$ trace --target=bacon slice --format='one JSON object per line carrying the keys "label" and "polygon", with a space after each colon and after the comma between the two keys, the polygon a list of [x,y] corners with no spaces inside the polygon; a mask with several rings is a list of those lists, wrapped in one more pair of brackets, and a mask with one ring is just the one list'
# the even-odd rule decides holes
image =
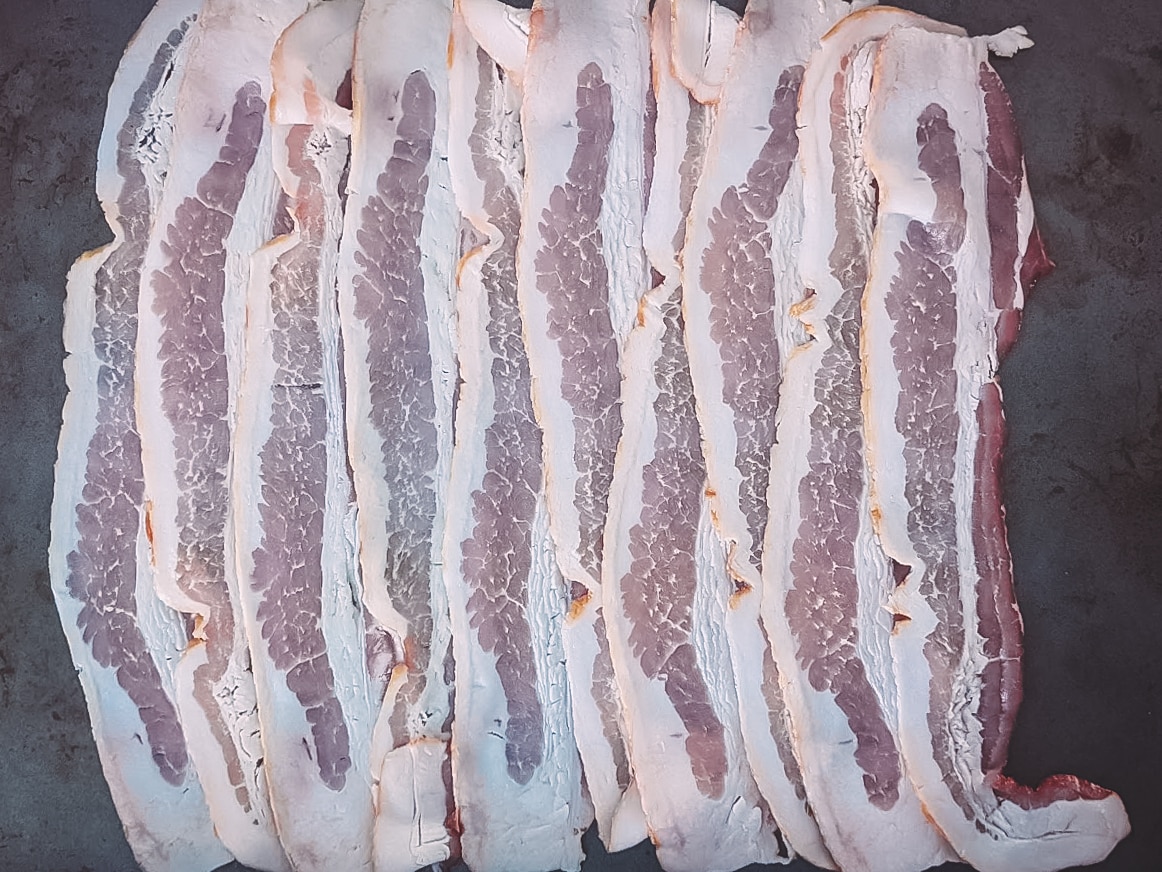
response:
{"label": "bacon slice", "polygon": [[238,0],[211,0],[205,5],[178,99],[170,172],[144,265],[137,353],[139,361],[137,402],[150,533],[159,594],[170,606],[193,615],[193,636],[179,666],[177,704],[218,833],[235,856],[248,865],[266,869],[288,869],[275,832],[266,785],[250,656],[236,599],[237,591],[228,490],[231,436],[240,370],[244,299],[251,253],[270,237],[277,180],[271,170],[265,120],[270,55],[279,34],[306,6],[297,0],[268,3],[261,18]]}
{"label": "bacon slice", "polygon": [[739,16],[732,10],[714,0],[674,0],[671,4],[671,44],[669,52],[672,73],[697,101],[705,104],[716,103],[727,75],[727,71],[740,23]]}
{"label": "bacon slice", "polygon": [[890,656],[892,569],[873,535],[861,418],[860,301],[867,273],[875,209],[870,177],[859,151],[875,42],[895,26],[907,25],[956,30],[899,10],[872,8],[848,16],[829,33],[807,67],[800,93],[799,121],[805,209],[799,268],[810,296],[796,308],[811,339],[793,350],[785,368],[778,418],[778,443],[772,453],[770,492],[781,496],[772,504],[764,554],[764,618],[779,662],[802,762],[806,793],[832,856],[842,869],[919,870],[955,857],[926,817],[901,758],[893,661]]}
{"label": "bacon slice", "polygon": [[440,555],[444,534],[456,372],[452,292],[459,247],[459,222],[447,169],[448,53],[452,0],[377,0],[365,4],[357,29],[353,79],[354,112],[348,198],[339,263],[340,308],[346,380],[348,445],[357,497],[360,552],[366,606],[388,632],[397,658],[376,727],[371,764],[378,785],[373,859],[377,870],[410,870],[449,858],[455,850],[447,822],[451,809],[449,738],[452,699],[450,625]]}
{"label": "bacon slice", "polygon": [[[797,322],[787,311],[804,296],[794,256],[801,231],[803,200],[796,122],[799,88],[808,55],[829,26],[851,8],[838,0],[821,5],[795,0],[761,0],[748,4],[717,109],[715,125],[690,217],[684,260],[686,340],[705,439],[706,459],[717,527],[727,543],[729,568],[736,592],[727,619],[748,751],[756,777],[794,849],[820,866],[833,865],[809,810],[780,685],[780,669],[795,669],[794,660],[775,658],[760,620],[762,550],[767,521],[770,452],[774,444],[781,372],[790,349],[802,339]],[[771,491],[775,508],[783,505],[781,492]]]}
{"label": "bacon slice", "polygon": [[621,431],[619,350],[635,316],[637,299],[646,284],[641,238],[644,179],[643,147],[648,75],[647,13],[645,0],[630,3],[607,0],[585,4],[547,0],[534,6],[522,108],[526,169],[518,263],[518,291],[527,337],[536,411],[544,433],[546,490],[551,528],[562,573],[569,584],[569,617],[563,632],[577,741],[602,840],[612,850],[630,846],[645,836],[621,731],[619,706],[601,608],[602,535],[617,442]]}
{"label": "bacon slice", "polygon": [[353,493],[346,458],[340,377],[335,274],[341,219],[340,186],[348,155],[347,135],[328,121],[350,128],[349,113],[333,100],[350,69],[360,0],[334,0],[310,10],[283,33],[273,54],[273,158],[295,226],[253,255],[247,304],[245,364],[234,443],[233,497],[240,600],[250,641],[267,775],[281,841],[295,870],[370,869],[373,812],[370,764],[371,730],[382,699],[383,682],[369,673],[365,662],[364,617],[355,546]]}
{"label": "bacon slice", "polygon": [[629,750],[649,830],[662,866],[670,872],[730,869],[781,858],[776,824],[755,783],[745,756],[724,622],[731,591],[704,492],[706,472],[683,333],[679,260],[686,215],[705,144],[704,129],[708,113],[670,73],[670,2],[659,0],[652,13],[653,80],[657,103],[657,147],[645,233],[646,247],[655,272],[655,286],[643,298],[623,356],[623,428],[610,495],[610,508],[604,534],[604,607],[612,657],[622,698]]}
{"label": "bacon slice", "polygon": [[574,742],[562,637],[567,595],[553,556],[545,506],[541,433],[534,414],[516,285],[516,252],[520,221],[522,143],[519,124],[521,92],[473,38],[462,16],[455,15],[452,34],[450,164],[459,208],[486,240],[460,262],[458,299],[460,384],[456,415],[457,442],[451,462],[444,567],[450,598],[456,671],[456,692],[452,750],[454,783],[464,862],[477,872],[539,872],[550,869],[579,870],[583,854],[579,836],[592,821],[592,808],[583,794],[580,761]]}
{"label": "bacon slice", "polygon": [[175,703],[174,667],[186,642],[184,618],[157,599],[143,520],[143,487],[139,436],[134,408],[139,287],[143,260],[168,163],[173,131],[170,121],[201,0],[163,0],[144,21],[125,53],[111,88],[98,160],[97,189],[115,238],[111,244],[82,256],[69,273],[65,328],[67,395],[57,463],[50,554],[51,580],[62,622],[85,694],[104,773],[135,858],[149,872],[212,869],[232,859],[215,834]]}
{"label": "bacon slice", "polygon": [[897,620],[890,647],[897,664],[901,733],[906,764],[926,809],[958,852],[979,870],[1053,870],[1101,861],[1130,828],[1118,796],[1072,776],[1053,776],[1036,789],[1019,786],[1001,774],[1009,730],[1016,712],[1019,650],[1020,619],[1013,595],[999,490],[999,459],[1003,422],[996,370],[1010,324],[1023,303],[1019,279],[1024,264],[1042,259],[1008,100],[987,61],[987,41],[905,27],[890,34],[880,45],[864,143],[881,193],[871,272],[864,299],[867,432],[877,529],[900,579],[890,601]]}

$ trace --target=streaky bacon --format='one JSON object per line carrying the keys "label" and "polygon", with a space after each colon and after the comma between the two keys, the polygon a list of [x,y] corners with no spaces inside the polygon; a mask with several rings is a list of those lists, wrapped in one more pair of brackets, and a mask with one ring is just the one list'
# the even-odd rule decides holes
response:
{"label": "streaky bacon", "polygon": [[1022,260],[1042,258],[1008,99],[987,61],[988,49],[1028,45],[1020,29],[977,40],[909,27],[894,31],[879,45],[864,144],[879,190],[878,222],[864,304],[865,420],[877,532],[898,574],[890,604],[897,624],[890,641],[896,669],[903,754],[925,809],[961,856],[982,872],[1044,872],[1101,861],[1128,831],[1129,824],[1118,796],[1072,776],[1056,776],[1032,790],[1001,775],[1019,694],[1020,618],[1015,601],[1000,498],[999,459],[1003,436],[1003,414],[996,370],[1023,302]]}
{"label": "streaky bacon", "polygon": [[139,286],[143,261],[169,160],[173,132],[171,119],[201,0],[163,0],[146,18],[125,52],[111,87],[98,159],[97,191],[115,239],[105,247],[81,256],[69,273],[65,311],[66,378],[68,387],[57,461],[49,563],[53,592],[85,696],[104,773],[136,860],[148,872],[212,869],[232,858],[215,834],[177,710],[174,667],[186,642],[185,618],[157,598],[144,523],[140,438],[134,408]]}
{"label": "streaky bacon", "polygon": [[170,170],[143,267],[137,347],[138,367],[137,400],[149,532],[158,593],[168,605],[191,615],[193,630],[177,671],[177,706],[219,837],[242,863],[262,869],[289,869],[276,833],[266,781],[250,654],[237,600],[238,592],[229,490],[231,430],[235,422],[250,255],[268,239],[274,220],[277,180],[271,167],[267,107],[270,90],[269,60],[279,34],[306,8],[306,0],[281,0],[267,4],[260,18],[241,0],[207,0],[178,95]]}
{"label": "streaky bacon", "polygon": [[653,178],[644,229],[646,249],[654,272],[654,286],[643,297],[623,355],[622,406],[625,424],[619,444],[604,535],[603,605],[612,659],[620,690],[631,765],[644,776],[638,782],[643,809],[660,864],[670,872],[728,869],[785,858],[774,820],[755,783],[743,747],[733,672],[723,625],[731,593],[719,541],[713,531],[705,491],[706,472],[683,333],[678,257],[694,183],[701,164],[709,112],[672,75],[670,63],[670,3],[659,0],[652,11],[653,85],[657,109]]}
{"label": "streaky bacon", "polygon": [[557,558],[569,589],[564,640],[576,737],[601,837],[611,851],[639,842],[646,835],[622,733],[621,715],[601,607],[602,537],[617,440],[621,432],[619,355],[636,313],[637,300],[647,281],[641,238],[645,189],[644,130],[649,76],[646,2],[605,0],[585,4],[546,0],[533,8],[522,108],[526,169],[518,259],[518,288],[538,420],[543,430],[547,505]]}
{"label": "streaky bacon", "polygon": [[920,870],[955,857],[925,814],[903,762],[897,714],[895,667],[888,648],[893,624],[887,606],[894,584],[891,566],[878,545],[872,524],[861,405],[864,388],[860,367],[861,299],[867,274],[875,212],[875,194],[859,148],[876,41],[896,26],[948,27],[899,10],[873,7],[847,16],[830,31],[807,65],[800,93],[799,136],[804,177],[804,223],[799,262],[806,298],[794,308],[810,338],[792,350],[784,374],[771,472],[771,509],[763,558],[764,588],[763,614],[780,666],[801,760],[807,796],[830,853],[841,869]]}
{"label": "streaky bacon", "polygon": [[341,388],[335,270],[342,218],[340,187],[348,156],[349,112],[334,101],[352,63],[354,27],[361,7],[359,0],[332,0],[305,13],[280,36],[272,61],[272,154],[291,226],[253,255],[247,303],[245,359],[233,446],[233,498],[240,604],[250,642],[266,771],[281,842],[295,870],[370,869],[373,810],[370,763],[371,730],[382,698],[384,679],[367,671],[365,625],[355,544],[353,491],[347,465]]}
{"label": "streaky bacon", "polygon": [[344,353],[348,450],[356,492],[360,562],[366,608],[388,634],[384,640],[395,660],[373,738],[371,766],[376,802],[373,859],[376,872],[405,872],[455,856],[449,744],[452,710],[451,630],[441,560],[453,435],[453,406],[457,376],[453,292],[461,228],[447,166],[448,73],[447,60],[452,0],[368,0],[357,24],[352,82],[354,108],[348,193],[339,259],[339,307]]}
{"label": "streaky bacon", "polygon": [[768,492],[770,456],[775,440],[781,376],[789,352],[802,339],[798,323],[788,310],[804,296],[795,256],[801,234],[803,198],[795,119],[804,64],[823,33],[851,7],[846,2],[801,3],[790,0],[761,0],[748,4],[720,96],[706,162],[693,203],[683,257],[687,346],[705,441],[706,458],[716,526],[727,543],[728,566],[736,592],[726,618],[749,756],[759,784],[794,849],[818,865],[833,865],[808,804],[779,676],[795,662],[775,657],[760,618],[764,537],[768,514],[785,504],[781,491]]}
{"label": "streaky bacon", "polygon": [[672,74],[690,93],[697,102],[711,104],[718,102],[727,73],[740,23],[739,14],[715,0],[674,0],[670,5],[671,43],[668,54]]}
{"label": "streaky bacon", "polygon": [[[452,727],[452,771],[464,862],[476,872],[541,872],[548,869],[577,870],[582,860],[580,836],[593,820],[592,808],[583,793],[580,761],[574,738],[562,635],[567,593],[553,555],[545,506],[542,439],[533,408],[531,379],[517,297],[516,262],[524,150],[519,123],[521,94],[511,75],[486,54],[458,9],[453,17],[449,162],[458,205],[482,239],[460,262],[458,299],[460,385],[456,413],[457,442],[452,456],[443,564],[449,593],[456,672],[455,718]],[[482,42],[498,44],[506,35],[489,39],[494,28],[508,26],[499,0],[488,0],[500,15],[478,15],[472,22],[482,33]]]}
{"label": "streaky bacon", "polygon": [[1047,872],[1103,860],[1130,827],[1115,793],[1070,774],[1025,787],[1003,774],[1021,693],[1022,632],[1000,489],[1005,417],[997,368],[1017,337],[1026,293],[1052,267],[1037,229],[1013,107],[987,54],[1010,56],[1032,44],[1022,27],[983,37],[869,0],[750,0],[741,19],[714,0],[536,0],[529,11],[500,0],[329,0],[161,0],[126,52],[110,97],[96,183],[115,241],[73,264],[66,306],[67,386],[49,550],[53,590],[89,707],[101,760],[133,850],[145,870],[200,870],[232,859],[269,872],[334,868],[401,872],[463,859],[478,872],[579,871],[589,822],[613,851],[649,836],[668,872],[699,872],[802,857],[830,869],[907,872],[962,858],[984,872]]}

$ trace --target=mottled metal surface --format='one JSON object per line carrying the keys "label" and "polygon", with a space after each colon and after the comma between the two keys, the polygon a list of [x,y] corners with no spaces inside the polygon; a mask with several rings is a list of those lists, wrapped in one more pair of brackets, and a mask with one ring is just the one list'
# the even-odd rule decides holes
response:
{"label": "mottled metal surface", "polygon": [[[1017,593],[1025,619],[1025,699],[1012,741],[1008,774],[1031,784],[1055,772],[1072,772],[1120,792],[1136,831],[1095,871],[1134,872],[1156,868],[1162,852],[1162,744],[1162,318],[1162,34],[1156,0],[1126,0],[1105,6],[1085,0],[901,0],[900,5],[986,33],[1024,23],[1038,46],[996,66],[1012,97],[1021,129],[1042,233],[1058,269],[1039,283],[1028,302],[1019,339],[1001,369],[1008,428],[1004,481]],[[4,280],[0,301],[0,421],[6,456],[0,471],[0,756],[0,869],[52,872],[135,869],[100,772],[83,702],[49,589],[46,555],[55,445],[64,393],[61,334],[65,273],[78,254],[110,240],[93,191],[95,157],[107,90],[122,50],[151,4],[144,0],[5,0],[0,6],[0,247]],[[648,846],[607,857],[590,834],[586,872],[657,870]],[[800,862],[780,869],[804,872],[812,867]]]}

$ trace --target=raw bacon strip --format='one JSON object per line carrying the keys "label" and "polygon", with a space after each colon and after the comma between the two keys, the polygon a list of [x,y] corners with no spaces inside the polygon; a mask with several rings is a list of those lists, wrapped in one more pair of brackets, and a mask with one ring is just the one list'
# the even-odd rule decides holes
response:
{"label": "raw bacon strip", "polygon": [[[980,437],[973,469],[977,483],[973,511],[973,544],[979,576],[977,614],[989,661],[983,670],[981,691],[982,755],[985,774],[999,773],[1007,758],[1008,746],[1022,694],[1020,665],[1022,628],[1012,587],[1012,573],[1000,488],[1000,464],[1004,438],[1004,424],[999,385],[985,385],[978,414]],[[1005,356],[1015,340],[1026,290],[1052,268],[1032,217],[1032,202],[1026,181],[1021,141],[1007,93],[995,71],[983,60],[979,76],[986,114],[988,167],[987,172],[988,222],[992,253],[990,275],[996,315],[997,362]]]}
{"label": "raw bacon strip", "polygon": [[658,116],[653,186],[644,235],[657,284],[644,297],[624,354],[623,412],[626,423],[618,449],[605,534],[604,606],[612,658],[621,693],[631,764],[643,776],[638,782],[643,809],[661,866],[670,872],[731,869],[781,858],[776,824],[753,779],[743,747],[735,689],[723,624],[730,594],[719,541],[713,533],[705,491],[705,466],[683,333],[678,256],[693,186],[682,181],[696,177],[705,143],[702,123],[708,113],[670,73],[670,9],[668,0],[659,0],[652,13],[651,38]]}
{"label": "raw bacon strip", "polygon": [[369,676],[364,660],[364,619],[354,543],[352,488],[347,466],[338,360],[339,350],[335,274],[341,219],[339,188],[348,153],[347,135],[326,123],[327,118],[350,122],[333,98],[350,68],[360,0],[331,0],[301,17],[281,36],[273,57],[273,156],[295,227],[257,252],[252,261],[246,321],[246,355],[234,444],[234,498],[240,602],[250,640],[267,776],[281,841],[295,870],[370,869],[373,810],[369,765],[372,729],[384,686]]}
{"label": "raw bacon strip", "polygon": [[467,254],[460,265],[458,302],[460,383],[456,424],[458,436],[451,467],[444,560],[451,610],[456,671],[456,693],[452,753],[454,783],[464,862],[476,872],[540,872],[551,869],[578,870],[582,857],[580,835],[592,821],[592,809],[582,792],[581,768],[573,733],[561,634],[566,610],[565,587],[553,558],[545,507],[541,434],[535,418],[516,287],[516,262],[523,155],[519,124],[520,92],[473,38],[459,14],[454,17],[449,162],[460,209],[487,241]]}
{"label": "raw bacon strip", "polygon": [[448,53],[452,0],[377,0],[365,3],[357,29],[353,79],[354,112],[349,190],[339,264],[340,314],[344,342],[348,443],[358,503],[360,552],[365,601],[373,617],[388,630],[398,656],[376,728],[371,763],[377,794],[374,846],[375,869],[407,871],[449,858],[455,850],[447,823],[452,803],[448,749],[452,698],[450,628],[440,552],[444,534],[456,372],[452,292],[459,247],[459,223],[447,168]]}
{"label": "raw bacon strip", "polygon": [[673,0],[671,7],[671,45],[669,53],[672,73],[697,101],[705,104],[717,102],[725,79],[740,20],[735,12],[713,0]]}
{"label": "raw bacon strip", "polygon": [[794,349],[786,365],[778,415],[778,443],[772,452],[770,517],[764,554],[764,620],[780,665],[810,803],[833,859],[845,870],[919,870],[953,858],[940,834],[928,821],[906,772],[900,750],[894,673],[888,645],[893,623],[887,605],[894,583],[891,568],[873,535],[862,432],[859,305],[866,277],[875,212],[873,187],[859,151],[875,41],[899,24],[954,30],[899,10],[872,8],[850,15],[827,35],[807,67],[801,89],[799,118],[805,206],[800,268],[809,296],[796,310],[812,339]]}
{"label": "raw bacon strip", "polygon": [[538,419],[544,431],[546,490],[552,535],[571,601],[564,637],[577,741],[602,840],[612,850],[630,846],[645,835],[621,732],[619,707],[601,609],[602,534],[617,442],[621,430],[619,348],[631,326],[646,278],[641,239],[645,174],[643,151],[648,71],[647,13],[645,0],[583,3],[545,0],[533,8],[522,114],[527,165],[518,256],[518,285]]}
{"label": "raw bacon strip", "polygon": [[927,811],[960,854],[981,872],[1060,869],[1100,861],[1130,829],[1118,796],[1072,776],[1054,776],[1035,789],[1018,786],[1000,772],[1015,706],[997,700],[996,673],[1018,656],[1020,619],[1012,592],[999,496],[998,457],[1003,419],[995,376],[999,356],[997,327],[1023,304],[1016,282],[1023,259],[1041,257],[1007,99],[987,61],[986,41],[908,28],[894,31],[880,45],[864,143],[881,194],[871,272],[864,299],[867,433],[878,531],[900,579],[891,601],[897,624],[890,646],[897,665],[901,733],[908,769]]}
{"label": "raw bacon strip", "polygon": [[[803,204],[795,120],[803,65],[820,37],[851,6],[838,0],[823,5],[799,0],[758,0],[748,5],[718,106],[707,158],[691,211],[684,261],[686,340],[705,439],[706,459],[717,527],[727,543],[729,568],[736,592],[727,619],[748,751],[757,779],[794,849],[820,866],[832,864],[809,810],[780,687],[779,667],[792,668],[793,661],[774,658],[759,618],[763,544],[768,515],[767,490],[782,367],[790,348],[801,339],[787,310],[804,295],[793,254],[801,232]],[[772,492],[775,507],[783,505],[781,492]]]}
{"label": "raw bacon strip", "polygon": [[143,269],[140,330],[137,404],[150,532],[159,594],[170,606],[193,615],[193,636],[179,666],[177,704],[219,836],[241,862],[263,869],[287,869],[269,807],[249,650],[236,601],[237,592],[228,489],[231,432],[239,374],[244,297],[251,253],[270,236],[277,182],[271,169],[265,121],[269,60],[277,36],[306,6],[301,0],[267,3],[261,18],[239,0],[207,0],[178,97],[171,167]]}
{"label": "raw bacon strip", "polygon": [[620,508],[607,525],[608,623],[613,657],[625,706],[631,760],[638,773],[642,805],[661,866],[670,872],[735,868],[787,858],[776,834],[778,827],[756,785],[744,753],[723,620],[729,594],[729,582],[703,494],[705,480],[692,389],[681,336],[680,288],[663,286],[671,294],[653,292],[642,302],[641,323],[627,345],[626,364],[635,367],[623,393],[627,403],[645,407],[626,418],[627,433],[637,432],[640,438],[623,441],[610,502]]}
{"label": "raw bacon strip", "polygon": [[163,0],[146,19],[125,52],[111,90],[98,162],[97,189],[115,238],[111,244],[82,256],[69,274],[65,329],[67,394],[57,463],[50,564],[54,594],[86,698],[105,776],[136,860],[148,872],[212,869],[232,859],[215,834],[175,704],[174,666],[186,642],[184,618],[160,602],[154,590],[144,527],[140,443],[134,409],[136,339],[141,268],[169,157],[172,134],[170,119],[201,0]]}

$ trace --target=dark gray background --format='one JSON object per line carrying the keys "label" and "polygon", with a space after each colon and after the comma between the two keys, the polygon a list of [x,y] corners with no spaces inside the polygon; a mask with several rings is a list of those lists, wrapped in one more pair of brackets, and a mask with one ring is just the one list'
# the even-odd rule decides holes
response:
{"label": "dark gray background", "polygon": [[[1162,868],[1162,717],[1162,287],[1159,162],[1162,158],[1162,28],[1157,0],[909,0],[901,5],[984,32],[1026,24],[1038,47],[1010,61],[997,61],[1021,122],[1040,223],[1057,268],[1028,301],[1021,338],[1001,370],[1009,423],[1005,478],[1012,551],[1026,630],[1025,695],[1007,773],[1028,784],[1059,771],[1077,774],[1120,792],[1136,831],[1096,870],[1140,872]],[[50,593],[46,561],[53,468],[63,395],[61,324],[65,273],[77,255],[110,239],[93,191],[95,156],[107,91],[123,48],[151,5],[150,0],[0,0],[0,436],[0,815],[0,870],[66,872],[136,870],[102,778],[81,696]],[[657,869],[648,847],[606,858],[592,838],[588,871]]]}

